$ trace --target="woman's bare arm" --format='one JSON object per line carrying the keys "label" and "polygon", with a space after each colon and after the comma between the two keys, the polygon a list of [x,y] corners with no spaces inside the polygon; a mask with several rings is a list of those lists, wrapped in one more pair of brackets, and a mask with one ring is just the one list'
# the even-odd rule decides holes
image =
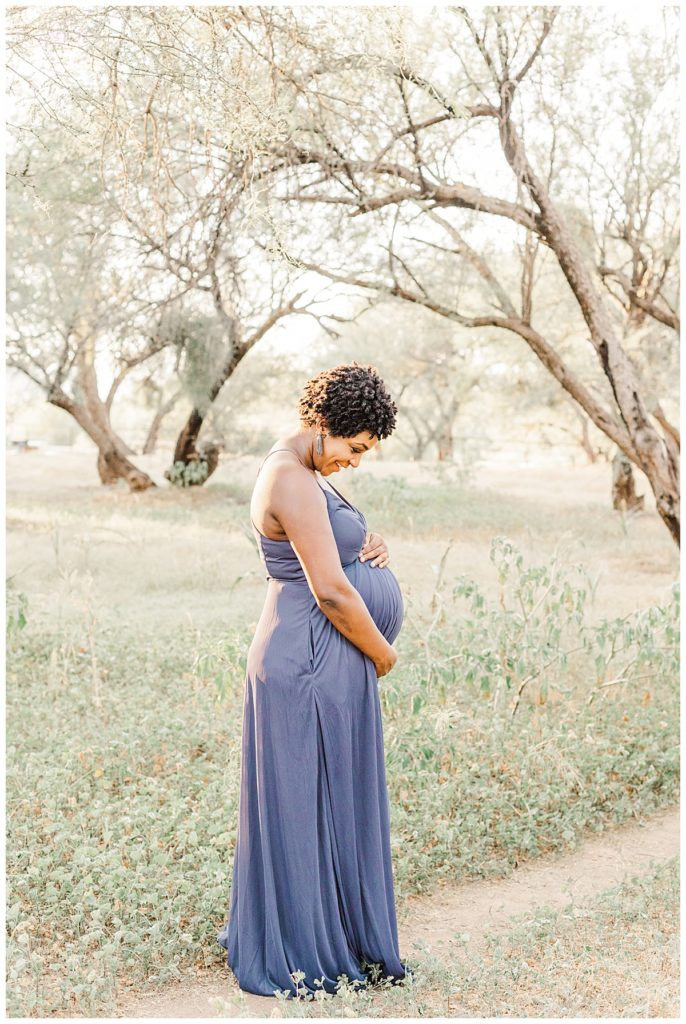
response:
{"label": "woman's bare arm", "polygon": [[268,507],[271,516],[277,520],[296,552],[317,605],[337,629],[375,662],[378,675],[388,672],[397,658],[396,652],[376,626],[360,594],[352,585],[343,571],[327,508],[326,499],[315,479],[303,468],[290,460],[280,460],[277,473],[266,475],[261,483],[262,507]]}

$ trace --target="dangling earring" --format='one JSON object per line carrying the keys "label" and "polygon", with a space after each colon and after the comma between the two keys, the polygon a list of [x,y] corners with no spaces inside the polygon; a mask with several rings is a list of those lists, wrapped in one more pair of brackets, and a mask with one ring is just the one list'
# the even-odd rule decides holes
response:
{"label": "dangling earring", "polygon": [[323,435],[317,432],[316,439],[316,451],[318,455],[323,455]]}

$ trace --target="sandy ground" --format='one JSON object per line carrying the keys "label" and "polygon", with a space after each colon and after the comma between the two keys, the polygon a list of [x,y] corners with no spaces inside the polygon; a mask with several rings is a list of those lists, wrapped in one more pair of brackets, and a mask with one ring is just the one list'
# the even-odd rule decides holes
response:
{"label": "sandy ground", "polygon": [[[471,486],[524,497],[532,497],[555,506],[560,504],[595,503],[607,507],[611,491],[611,466],[604,462],[576,465],[541,459],[525,461],[496,457],[479,462],[470,482]],[[65,488],[99,486],[95,450],[45,445],[31,453],[9,448],[7,455],[8,490],[26,490],[56,493]],[[435,464],[376,458],[362,463],[358,469],[344,470],[335,475],[336,486],[344,488],[352,473],[380,477],[399,476],[412,485],[435,482],[437,475]],[[236,473],[252,479],[256,474],[262,458],[253,455],[223,456],[211,481],[217,483],[228,483]],[[135,455],[132,460],[161,487],[170,487],[162,475],[170,462],[171,452],[159,450],[151,455]],[[655,503],[648,481],[639,469],[634,468],[637,494],[645,494],[645,510],[655,511]],[[446,479],[457,479],[457,471],[445,465]]]}
{"label": "sandy ground", "polygon": [[[256,622],[264,599],[263,575],[250,540],[234,526],[224,530],[204,519],[204,506],[216,507],[217,497],[209,492],[214,485],[238,482],[248,493],[260,460],[250,455],[223,458],[208,488],[170,495],[162,474],[169,461],[167,452],[135,459],[160,485],[159,492],[131,496],[124,484],[112,490],[100,486],[91,452],[53,447],[30,453],[7,452],[8,572],[16,575],[15,586],[29,594],[35,619],[54,615],[56,553],[53,549],[59,538],[61,555],[76,569],[93,568],[99,594],[106,607],[116,607],[119,617],[135,604],[137,621],[154,627],[161,617],[169,624],[190,618],[208,628],[216,621]],[[446,578],[468,575],[492,598],[498,583],[489,556],[491,537],[498,532],[497,502],[525,498],[548,511],[554,527],[542,535],[523,527],[512,535],[529,565],[550,559],[559,543],[564,562],[584,564],[598,580],[592,617],[623,615],[669,599],[672,584],[679,574],[679,552],[656,513],[648,483],[637,473],[637,491],[646,495],[646,510],[628,524],[625,536],[610,505],[611,468],[607,463],[566,465],[537,462],[505,462],[494,459],[480,466],[470,487],[495,494],[496,503],[489,522],[454,531],[446,566]],[[410,604],[416,599],[421,605],[433,591],[437,567],[448,543],[448,536],[393,536],[381,518],[370,520],[370,528],[382,533],[388,542],[392,567]],[[399,477],[418,487],[436,480],[436,466],[380,459],[336,475],[336,486],[346,493],[355,474]],[[136,515],[138,503],[153,512],[159,503],[166,517],[172,498],[179,516],[166,518],[163,531],[154,515]],[[188,589],[185,572],[191,560],[203,570],[204,588]],[[143,563],[158,566],[154,593],[147,590]],[[75,532],[70,516],[77,515],[81,493],[89,511]],[[243,582],[234,592],[226,585],[240,576]],[[592,524],[598,522],[602,535],[594,536]],[[177,600],[180,586],[185,588],[184,603]],[[437,472],[455,475],[448,467]]]}
{"label": "sandy ground", "polygon": [[[679,852],[679,808],[673,808],[635,822],[627,823],[601,835],[591,835],[576,851],[541,858],[521,865],[507,878],[469,882],[455,887],[443,884],[430,895],[409,899],[399,914],[399,939],[401,956],[410,956],[416,943],[424,954],[429,948],[437,959],[448,962],[484,951],[484,936],[506,931],[511,916],[544,905],[558,909],[572,901],[579,907],[604,890],[671,858]],[[134,1018],[211,1018],[219,1016],[209,1000],[219,997],[229,1002],[236,998],[236,1016],[239,1016],[237,1000],[241,994],[231,970],[222,964],[217,970],[167,988],[164,992],[130,995],[113,1008],[111,1016]],[[276,999],[244,993],[244,1010],[255,1016],[269,1017],[276,1004]],[[222,1017],[231,1016],[231,1009],[221,1013]],[[468,942],[463,942],[464,932],[470,936]]]}

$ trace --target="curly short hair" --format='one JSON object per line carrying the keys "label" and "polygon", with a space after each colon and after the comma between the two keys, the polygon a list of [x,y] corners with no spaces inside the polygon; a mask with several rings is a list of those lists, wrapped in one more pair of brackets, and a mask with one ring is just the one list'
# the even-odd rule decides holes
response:
{"label": "curly short hair", "polygon": [[365,431],[380,440],[390,435],[395,428],[397,408],[386,389],[383,381],[373,365],[362,365],[354,361],[349,364],[341,364],[323,371],[306,382],[298,407],[301,422],[311,427],[321,418],[332,435],[340,437],[350,437]]}

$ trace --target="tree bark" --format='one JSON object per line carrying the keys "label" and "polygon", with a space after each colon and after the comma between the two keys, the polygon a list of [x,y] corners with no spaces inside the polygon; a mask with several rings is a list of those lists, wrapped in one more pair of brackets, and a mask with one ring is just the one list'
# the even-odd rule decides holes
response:
{"label": "tree bark", "polygon": [[590,464],[595,464],[598,458],[598,454],[591,444],[589,433],[589,419],[580,412],[578,416],[581,428],[581,434],[579,442],[585,453]]}
{"label": "tree bark", "polygon": [[657,510],[676,543],[680,544],[680,511],[679,466],[668,444],[654,428],[641,396],[641,386],[634,369],[612,327],[609,315],[596,289],[576,242],[550,199],[546,186],[535,174],[528,161],[520,138],[510,118],[511,103],[516,83],[506,80],[501,87],[501,113],[498,121],[502,148],[508,162],[540,210],[540,231],[552,251],[577,300],[605,374],[610,384],[620,416],[632,442],[634,453],[631,457],[647,476],[655,496]]}
{"label": "tree bark", "polygon": [[133,492],[142,491],[156,486],[153,480],[144,472],[131,463],[119,446],[116,436],[108,428],[107,418],[95,420],[86,405],[75,401],[58,387],[52,389],[48,396],[48,402],[69,413],[94,442],[98,449],[97,465],[101,483],[108,485],[114,484],[120,479],[124,479]]}
{"label": "tree bark", "polygon": [[187,463],[198,456],[197,446],[198,439],[206,414],[201,413],[198,408],[194,406],[178,437],[175,448],[173,461]]}
{"label": "tree bark", "polygon": [[612,460],[612,501],[614,510],[629,511],[643,510],[645,497],[636,495],[631,461],[619,449]]}
{"label": "tree bark", "polygon": [[353,274],[334,274],[318,265],[299,260],[299,266],[322,273],[329,278],[364,288],[383,292],[420,304],[467,327],[497,326],[518,334],[596,425],[646,474],[656,499],[656,508],[677,545],[680,541],[680,509],[678,443],[676,430],[661,417],[654,418],[663,428],[663,437],[654,426],[642,397],[645,388],[613,328],[609,313],[594,284],[593,278],[567,224],[551,200],[546,185],[535,175],[510,116],[512,100],[519,79],[500,81],[500,107],[481,108],[477,115],[497,118],[501,145],[506,159],[536,208],[505,202],[462,185],[427,185],[420,171],[391,162],[356,161],[305,150],[291,150],[291,157],[304,164],[317,162],[330,177],[334,170],[348,174],[367,172],[382,180],[389,175],[412,184],[412,189],[391,190],[384,196],[347,197],[302,195],[304,201],[327,201],[353,206],[355,215],[413,199],[424,206],[430,216],[437,205],[468,208],[507,218],[535,233],[551,250],[576,299],[604,373],[610,385],[614,399],[613,412],[605,410],[564,363],[556,351],[508,301],[503,304],[503,291],[478,256],[461,242],[461,251],[497,293],[506,316],[467,317],[430,299],[426,291],[411,292],[396,280],[390,287]]}
{"label": "tree bark", "polygon": [[452,461],[454,454],[454,443],[452,433],[452,424],[448,423],[443,423],[437,437],[437,457],[439,462],[448,461]]}
{"label": "tree bark", "polygon": [[[241,361],[251,349],[267,332],[275,324],[282,318],[296,312],[305,312],[297,304],[303,293],[299,292],[291,299],[272,311],[250,337],[241,341],[241,325],[237,320],[228,316],[222,309],[220,298],[216,297],[217,310],[227,323],[229,355],[209,390],[203,410],[196,406],[192,409],[177,439],[174,454],[174,464],[181,462],[185,466],[192,462],[205,461],[208,471],[204,480],[197,483],[204,483],[214,471],[218,463],[218,446],[209,443],[202,449],[198,447],[198,438],[208,411],[223,387]],[[166,479],[171,479],[171,467],[164,474]]]}

